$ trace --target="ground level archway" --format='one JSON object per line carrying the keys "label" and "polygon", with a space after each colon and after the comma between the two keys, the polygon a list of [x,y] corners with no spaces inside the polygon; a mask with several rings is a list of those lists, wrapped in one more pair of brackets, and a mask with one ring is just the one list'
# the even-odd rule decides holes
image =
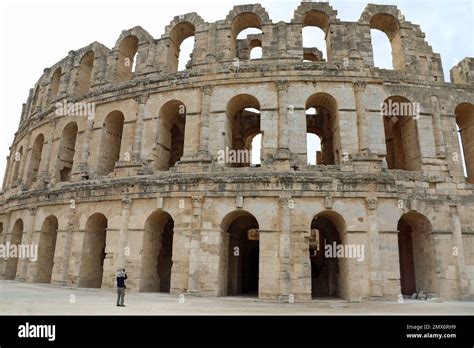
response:
{"label": "ground level archway", "polygon": [[257,219],[251,214],[245,211],[238,211],[228,215],[224,220],[223,225],[223,230],[228,237],[227,277],[227,295],[258,295],[259,285],[259,257],[260,253],[259,244],[259,225]]}
{"label": "ground level archway", "polygon": [[[23,231],[24,227],[23,220],[19,219],[14,224],[10,240],[10,245],[17,245],[21,244],[22,240]],[[14,280],[16,276],[18,265],[18,257],[10,257],[6,262],[6,266],[4,275],[4,279],[9,280]]]}
{"label": "ground level archway", "polygon": [[40,233],[38,248],[38,259],[37,274],[33,281],[40,283],[50,283],[54,264],[54,257],[55,253],[57,236],[58,226],[58,219],[52,215],[47,217],[43,223]]}
{"label": "ground level archway", "polygon": [[143,240],[142,269],[141,274],[140,292],[170,292],[171,286],[172,258],[174,227],[174,221],[170,215],[163,211],[154,211],[148,218],[145,223],[145,230]]}
{"label": "ground level archway", "polygon": [[337,213],[328,211],[324,211],[316,215],[311,222],[311,231],[309,247],[309,254],[311,266],[311,298],[337,297],[341,296],[340,263],[335,252],[326,253],[326,248],[334,248],[341,244],[341,237],[345,230],[345,223],[343,218]]}
{"label": "ground level archway", "polygon": [[100,288],[102,284],[103,274],[103,268],[106,255],[105,251],[106,247],[106,238],[108,223],[107,219],[103,214],[97,213],[89,217],[86,223],[84,234],[82,253],[82,258],[79,275],[78,285],[79,287]]}
{"label": "ground level archway", "polygon": [[430,222],[424,215],[414,212],[410,212],[403,215],[398,222],[398,241],[399,253],[401,294],[410,296],[416,292],[422,291],[425,293],[437,293],[436,274],[436,265],[434,249],[434,241],[432,233],[432,226]]}

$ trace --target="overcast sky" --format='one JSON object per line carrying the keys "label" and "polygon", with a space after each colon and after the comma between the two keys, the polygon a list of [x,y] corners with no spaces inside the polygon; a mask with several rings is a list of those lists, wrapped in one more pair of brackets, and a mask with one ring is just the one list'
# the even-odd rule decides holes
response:
{"label": "overcast sky", "polygon": [[[1,45],[0,64],[1,111],[0,164],[0,184],[2,183],[9,149],[18,126],[22,105],[26,100],[29,90],[33,87],[45,68],[49,67],[67,55],[68,51],[79,49],[96,40],[112,49],[121,31],[139,25],[149,32],[154,38],[159,38],[163,33],[165,26],[177,15],[195,11],[208,22],[224,19],[235,4],[252,3],[247,0],[184,1],[178,0],[168,1],[137,1],[129,2],[112,0],[51,1],[46,3],[3,0],[0,6]],[[338,11],[338,18],[343,21],[357,21],[367,3],[395,4],[399,7],[407,20],[420,25],[434,51],[441,54],[446,80],[449,80],[449,69],[465,56],[474,57],[474,0],[468,0],[403,0],[371,1],[347,0],[339,1],[333,0],[330,5]],[[286,0],[261,0],[260,3],[264,6],[273,22],[284,21],[289,22],[300,1]],[[377,63],[382,66],[390,63],[391,57],[386,60]]]}

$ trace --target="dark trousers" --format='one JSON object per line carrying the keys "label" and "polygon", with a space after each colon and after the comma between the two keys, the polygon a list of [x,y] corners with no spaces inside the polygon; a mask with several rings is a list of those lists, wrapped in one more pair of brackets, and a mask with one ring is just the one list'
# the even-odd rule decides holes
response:
{"label": "dark trousers", "polygon": [[125,288],[119,288],[121,287],[117,288],[117,305],[123,305],[124,303],[125,292]]}

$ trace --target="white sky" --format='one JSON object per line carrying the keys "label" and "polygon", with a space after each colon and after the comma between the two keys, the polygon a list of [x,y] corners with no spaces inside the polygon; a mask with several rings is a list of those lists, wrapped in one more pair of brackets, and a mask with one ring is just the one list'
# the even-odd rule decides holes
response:
{"label": "white sky", "polygon": [[[67,55],[68,51],[79,49],[97,40],[111,49],[122,31],[140,25],[155,38],[159,38],[163,33],[165,26],[177,15],[195,11],[208,22],[224,19],[234,5],[253,2],[248,0],[183,1],[175,0],[167,2],[154,0],[144,1],[91,0],[71,1],[28,2],[3,0],[0,6],[0,42],[2,49],[0,56],[0,106],[1,114],[0,161],[0,184],[2,183],[9,149],[18,126],[22,104],[26,101],[28,93],[42,74],[43,69],[52,65]],[[465,56],[474,57],[474,2],[470,0],[454,0],[450,1],[436,0],[382,0],[332,0],[330,5],[338,11],[338,19],[345,21],[357,21],[367,3],[381,3],[398,5],[407,20],[420,25],[434,51],[441,54],[446,80],[449,80],[449,69]],[[264,6],[273,22],[284,21],[289,22],[300,0],[261,0],[260,3]],[[392,61],[390,55],[387,60],[377,61],[377,65],[384,66]]]}

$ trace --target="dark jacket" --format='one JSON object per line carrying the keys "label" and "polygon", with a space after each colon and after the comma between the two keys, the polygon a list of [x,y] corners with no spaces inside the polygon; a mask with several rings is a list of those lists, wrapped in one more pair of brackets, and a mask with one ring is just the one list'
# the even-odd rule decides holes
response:
{"label": "dark jacket", "polygon": [[124,276],[118,277],[116,277],[117,285],[118,288],[123,288],[127,287],[125,285],[125,280],[127,279],[127,275],[125,273]]}

